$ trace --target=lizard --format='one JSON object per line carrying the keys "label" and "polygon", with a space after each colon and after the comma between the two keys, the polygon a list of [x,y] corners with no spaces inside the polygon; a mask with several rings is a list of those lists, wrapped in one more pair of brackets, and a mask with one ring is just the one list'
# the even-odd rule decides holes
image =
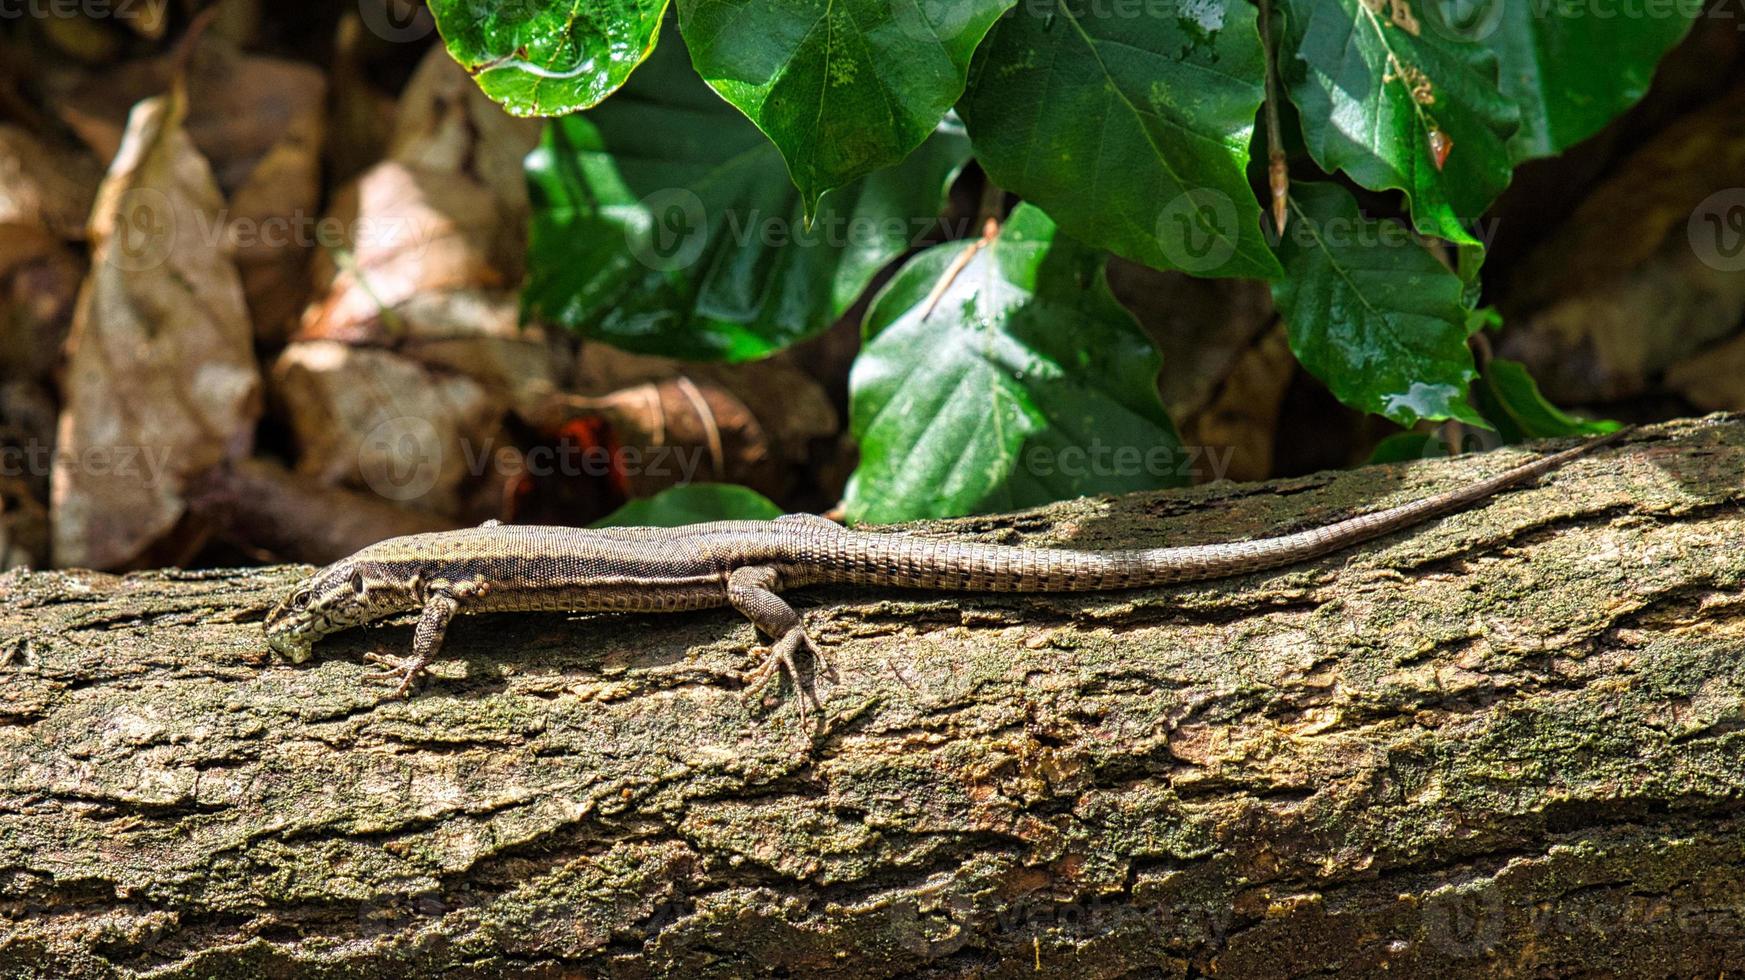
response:
{"label": "lizard", "polygon": [[1530,480],[1626,433],[1620,430],[1588,443],[1546,455],[1486,478],[1421,499],[1293,533],[1236,542],[1126,550],[1076,550],[1018,547],[849,529],[819,515],[791,514],[769,521],[724,521],[681,526],[592,529],[508,525],[492,520],[479,527],[389,538],[312,573],[267,613],[263,626],[269,648],[293,662],[304,662],[323,636],[408,611],[419,613],[409,658],[369,653],[365,658],[385,668],[369,678],[399,682],[393,697],[403,697],[438,654],[451,619],[460,611],[667,612],[732,606],[772,641],[762,662],[746,679],[754,691],[779,669],[797,689],[802,720],[811,694],[800,683],[795,657],[804,651],[826,677],[835,671],[780,591],[820,584],[1022,593],[1118,590],[1220,578],[1295,564],[1416,525]]}

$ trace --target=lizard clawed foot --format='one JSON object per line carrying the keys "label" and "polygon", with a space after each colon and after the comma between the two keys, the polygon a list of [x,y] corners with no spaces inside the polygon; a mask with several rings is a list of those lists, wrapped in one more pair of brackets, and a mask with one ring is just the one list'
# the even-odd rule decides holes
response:
{"label": "lizard clawed foot", "polygon": [[799,627],[794,627],[767,649],[763,662],[746,676],[747,697],[761,693],[772,677],[784,674],[789,678],[798,696],[798,711],[802,727],[809,723],[809,707],[817,708],[822,714],[823,708],[812,689],[803,683],[794,655],[800,649],[806,650],[812,657],[815,668],[815,676],[826,676],[834,680],[838,676],[833,666],[817,644]]}
{"label": "lizard clawed foot", "polygon": [[384,654],[371,652],[363,654],[367,661],[383,666],[385,670],[364,674],[364,679],[372,681],[400,681],[390,698],[402,698],[406,697],[415,681],[428,667],[433,658],[416,656],[403,658],[392,657]]}

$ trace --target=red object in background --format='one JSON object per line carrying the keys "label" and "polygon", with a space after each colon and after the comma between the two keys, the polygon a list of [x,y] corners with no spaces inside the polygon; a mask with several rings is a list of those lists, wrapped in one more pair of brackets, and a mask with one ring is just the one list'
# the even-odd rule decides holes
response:
{"label": "red object in background", "polygon": [[522,451],[522,472],[513,477],[505,495],[508,512],[505,519],[514,523],[583,526],[609,514],[630,499],[629,486],[618,441],[609,423],[598,416],[572,418],[560,424],[551,440],[537,442]]}

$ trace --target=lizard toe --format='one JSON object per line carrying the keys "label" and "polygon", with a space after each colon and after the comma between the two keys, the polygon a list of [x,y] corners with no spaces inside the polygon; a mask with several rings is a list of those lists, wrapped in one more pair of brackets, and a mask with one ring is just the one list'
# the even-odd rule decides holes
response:
{"label": "lizard toe", "polygon": [[803,682],[794,654],[801,648],[806,649],[821,667],[827,663],[816,646],[801,628],[792,628],[764,652],[762,663],[746,675],[748,697],[763,695],[772,678],[778,685],[782,676],[786,676],[797,694],[797,708],[802,726],[809,721],[811,707],[822,711],[822,706],[811,689]]}
{"label": "lizard toe", "polygon": [[405,698],[418,677],[424,673],[430,661],[426,658],[416,657],[398,658],[379,653],[370,652],[363,655],[367,661],[382,666],[383,670],[372,672],[363,676],[365,680],[381,682],[398,681],[397,685],[390,698]]}

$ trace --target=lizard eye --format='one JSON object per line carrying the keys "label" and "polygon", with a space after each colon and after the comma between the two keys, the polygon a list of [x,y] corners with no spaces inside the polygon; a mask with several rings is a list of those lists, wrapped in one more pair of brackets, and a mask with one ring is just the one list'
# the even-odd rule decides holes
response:
{"label": "lizard eye", "polygon": [[354,571],[350,577],[350,584],[352,588],[357,595],[362,596],[367,590],[366,580],[361,571]]}
{"label": "lizard eye", "polygon": [[291,596],[288,605],[291,610],[300,612],[306,610],[309,604],[311,596],[309,592],[305,591],[299,591]]}

